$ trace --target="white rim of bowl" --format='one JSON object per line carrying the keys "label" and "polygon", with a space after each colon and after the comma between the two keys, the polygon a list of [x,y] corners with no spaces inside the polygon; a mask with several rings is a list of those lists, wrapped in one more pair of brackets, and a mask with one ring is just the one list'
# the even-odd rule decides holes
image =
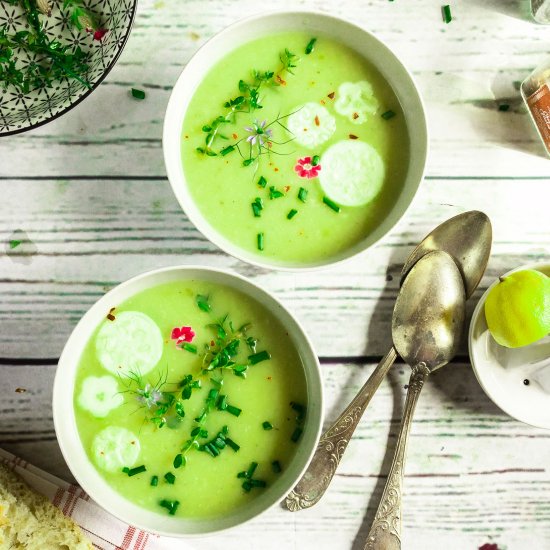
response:
{"label": "white rim of bowl", "polygon": [[[253,520],[281,502],[304,474],[315,452],[321,433],[324,415],[324,394],[320,363],[308,335],[294,314],[268,291],[240,275],[201,265],[179,265],[147,271],[123,282],[107,292],[92,305],[75,326],[65,345],[60,357],[54,381],[52,402],[54,427],[61,452],[71,472],[79,484],[98,505],[120,520],[149,532],[168,537],[187,538],[206,536],[236,528]],[[277,492],[281,493],[274,500],[266,493],[255,498],[249,505],[242,507],[238,515],[199,519],[166,517],[138,506],[110,487],[89,459],[79,437],[74,411],[74,388],[77,366],[84,348],[99,324],[89,320],[99,315],[103,318],[113,302],[112,296],[124,292],[129,287],[166,275],[164,279],[153,284],[146,284],[125,296],[123,300],[141,291],[170,281],[185,280],[186,274],[191,274],[188,278],[198,277],[198,272],[209,275],[211,283],[215,279],[263,304],[281,324],[283,316],[292,323],[289,333],[298,335],[294,341],[302,359],[308,394],[308,410],[312,415],[305,427],[301,445],[307,442],[309,449],[301,458],[301,465]],[[128,509],[158,518],[159,523],[172,524],[179,520],[182,524],[199,526],[199,530],[187,533],[159,528],[136,521]],[[85,471],[76,465],[77,461],[85,463]],[[301,449],[297,447],[293,460],[297,459]],[[220,521],[224,522],[223,526],[210,528]],[[91,483],[90,475],[96,483]],[[67,388],[70,395],[67,400]],[[315,406],[311,407],[312,399]]]}
{"label": "white rim of bowl", "polygon": [[[258,267],[283,271],[314,271],[337,266],[365,252],[385,239],[402,220],[413,203],[424,176],[429,150],[429,143],[426,113],[423,101],[413,76],[391,49],[371,32],[345,19],[323,12],[308,10],[283,10],[268,11],[239,20],[221,30],[204,43],[191,58],[179,76],[168,101],[163,126],[163,149],[166,171],[174,193],[184,213],[199,232],[221,250],[242,261]],[[262,260],[259,254],[248,251],[236,245],[211,226],[196,206],[187,186],[181,159],[181,134],[188,103],[184,104],[179,98],[182,92],[191,99],[204,77],[228,51],[211,60],[209,53],[225,41],[228,34],[234,34],[258,21],[276,19],[282,17],[291,19],[308,18],[328,23],[320,33],[331,37],[330,22],[345,27],[351,33],[358,33],[377,44],[391,62],[393,68],[399,70],[399,75],[393,78],[385,72],[386,64],[379,66],[369,59],[392,87],[403,109],[409,134],[410,152],[409,165],[403,189],[409,188],[406,201],[403,192],[390,211],[386,219],[396,216],[386,227],[381,223],[363,240],[346,250],[333,256],[329,260],[305,263],[282,261],[271,259]],[[392,81],[400,80],[407,89],[398,91]],[[197,69],[202,73],[199,80],[187,77]],[[366,57],[350,44],[343,42],[349,47],[356,50],[361,56]],[[332,34],[335,39],[342,41],[342,35]],[[410,104],[410,113],[404,106]],[[254,38],[248,38],[243,44]],[[295,24],[291,30],[298,28]]]}
{"label": "white rim of bowl", "polygon": [[[480,298],[473,312],[468,331],[468,348],[470,360],[474,373],[479,384],[485,393],[491,400],[496,405],[505,413],[512,418],[526,424],[537,428],[550,429],[547,424],[539,424],[519,418],[511,412],[507,405],[495,400],[490,390],[486,385],[476,362],[475,354],[473,346],[474,337],[473,333],[479,317],[483,312],[483,308],[487,297],[492,288],[498,283],[498,277],[487,289]],[[550,270],[550,262],[540,262],[523,265],[508,271],[500,276],[504,277],[515,272],[530,269],[540,271],[543,269]]]}

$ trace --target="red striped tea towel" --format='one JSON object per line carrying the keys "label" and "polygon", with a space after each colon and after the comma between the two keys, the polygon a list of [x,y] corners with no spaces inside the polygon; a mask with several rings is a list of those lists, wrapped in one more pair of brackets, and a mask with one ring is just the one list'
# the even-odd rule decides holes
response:
{"label": "red striped tea towel", "polygon": [[117,519],[101,508],[78,486],[70,484],[56,477],[41,470],[0,448],[0,461],[6,464],[25,480],[36,491],[43,494],[67,516],[72,518],[81,528],[91,541],[94,547],[100,550],[169,550],[189,548],[183,541],[161,537],[146,532],[128,525]]}

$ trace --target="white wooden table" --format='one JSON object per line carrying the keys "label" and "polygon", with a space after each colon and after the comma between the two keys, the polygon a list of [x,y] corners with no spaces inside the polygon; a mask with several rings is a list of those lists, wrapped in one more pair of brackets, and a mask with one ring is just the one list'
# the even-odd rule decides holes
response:
{"label": "white wooden table", "polygon": [[[94,94],[69,114],[35,131],[0,140],[0,398],[0,446],[59,476],[71,479],[55,439],[51,410],[51,386],[60,350],[77,320],[108,288],[142,271],[167,265],[200,263],[244,274],[276,294],[304,323],[321,358],[327,398],[325,419],[329,423],[352,397],[390,345],[390,317],[398,286],[398,272],[411,247],[436,225],[461,211],[480,208],[490,216],[494,230],[493,252],[486,275],[469,304],[469,313],[488,284],[500,273],[527,262],[550,260],[550,166],[522,104],[517,85],[548,53],[550,29],[528,21],[527,2],[516,0],[452,0],[453,22],[444,25],[439,0],[254,1],[250,0],[141,0],[133,34],[117,66]],[[431,135],[431,151],[425,180],[411,210],[384,243],[339,268],[313,274],[276,273],[252,268],[220,252],[196,231],[181,212],[165,176],[161,146],[162,121],[169,93],[183,66],[202,42],[231,22],[266,8],[315,8],[353,19],[385,40],[415,76],[426,103]],[[405,484],[403,529],[405,550],[474,550],[490,541],[501,550],[550,549],[550,432],[526,426],[507,417],[485,395],[475,380],[464,345],[458,358],[430,379],[418,408],[411,439]],[[395,367],[369,408],[327,495],[315,508],[294,515],[277,508],[250,524],[219,537],[190,541],[189,549],[361,549],[387,475],[402,409],[409,369],[402,364]],[[24,230],[32,241],[7,254],[14,230]],[[147,99],[138,103],[128,95],[132,85],[147,90]],[[498,111],[501,102],[511,106],[507,112]]]}

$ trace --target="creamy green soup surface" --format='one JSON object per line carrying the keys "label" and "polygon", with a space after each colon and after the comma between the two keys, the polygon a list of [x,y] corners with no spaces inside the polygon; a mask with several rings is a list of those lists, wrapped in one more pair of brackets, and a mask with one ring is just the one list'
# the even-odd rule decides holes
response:
{"label": "creamy green soup surface", "polygon": [[113,307],[87,344],[78,364],[74,394],[75,417],[81,441],[92,463],[109,484],[124,497],[143,507],[162,514],[193,518],[219,517],[233,512],[270,487],[292,461],[306,418],[306,384],[302,361],[285,329],[264,306],[232,288],[190,279],[165,284],[148,289]]}
{"label": "creamy green soup surface", "polygon": [[363,240],[382,222],[395,204],[403,186],[408,166],[409,140],[404,114],[393,90],[374,65],[346,46],[326,36],[313,36],[304,32],[288,32],[266,36],[241,46],[227,54],[207,75],[199,85],[188,107],[182,129],[182,160],[185,177],[192,196],[203,216],[214,229],[242,249],[273,260],[300,263],[321,262],[341,253]]}

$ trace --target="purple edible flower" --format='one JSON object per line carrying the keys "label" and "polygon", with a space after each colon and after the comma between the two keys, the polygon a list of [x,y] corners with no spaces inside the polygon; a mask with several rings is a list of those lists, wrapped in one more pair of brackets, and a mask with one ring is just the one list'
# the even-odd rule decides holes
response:
{"label": "purple edible flower", "polygon": [[158,390],[152,387],[151,384],[147,383],[144,389],[137,389],[137,400],[146,405],[149,409],[156,405],[162,400],[163,394]]}
{"label": "purple edible flower", "polygon": [[254,120],[252,126],[245,127],[245,130],[251,134],[251,135],[247,137],[246,141],[253,145],[259,144],[259,146],[263,146],[267,141],[269,144],[269,138],[271,138],[272,132],[271,128],[266,128],[266,122],[268,121],[264,120],[260,123],[258,120]]}

